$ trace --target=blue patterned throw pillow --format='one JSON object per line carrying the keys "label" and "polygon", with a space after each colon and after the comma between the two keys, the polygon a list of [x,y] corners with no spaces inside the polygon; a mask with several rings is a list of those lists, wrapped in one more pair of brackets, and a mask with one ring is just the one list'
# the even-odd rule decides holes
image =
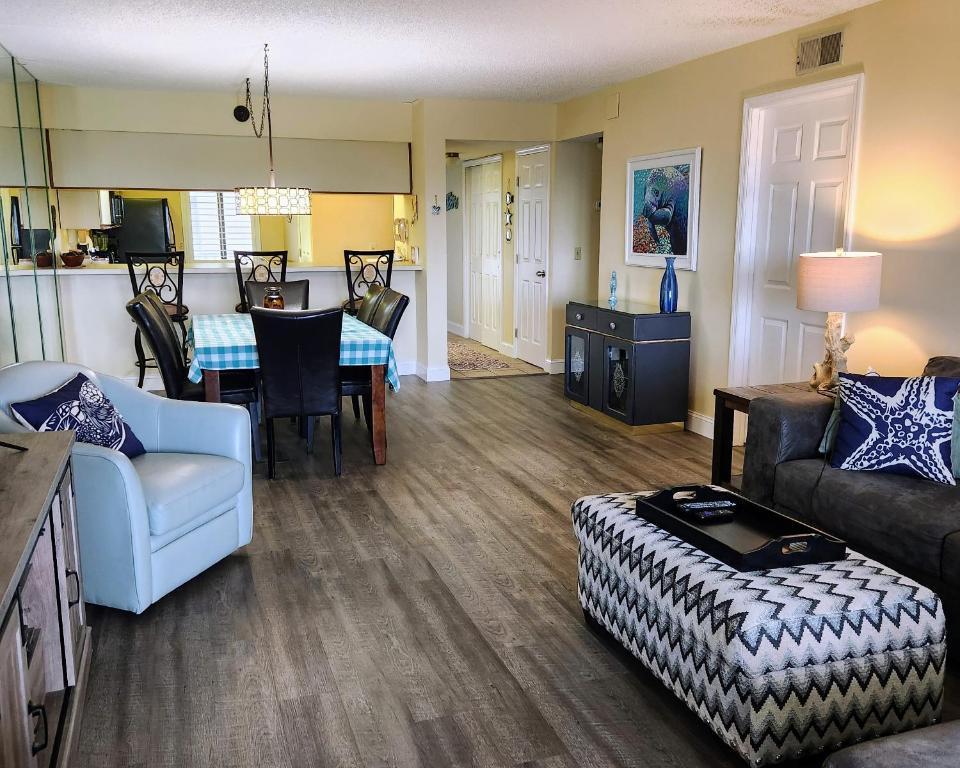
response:
{"label": "blue patterned throw pillow", "polygon": [[950,485],[957,485],[952,471],[951,444],[954,415],[954,398],[960,385],[960,378],[926,377],[902,378],[840,374],[841,420],[830,465],[840,469],[883,472],[919,477]]}
{"label": "blue patterned throw pillow", "polygon": [[117,450],[132,458],[145,453],[143,445],[103,392],[83,374],[77,374],[74,378],[55,390],[34,400],[10,404],[11,409],[17,420],[25,426],[40,432],[53,431],[75,430],[77,441]]}

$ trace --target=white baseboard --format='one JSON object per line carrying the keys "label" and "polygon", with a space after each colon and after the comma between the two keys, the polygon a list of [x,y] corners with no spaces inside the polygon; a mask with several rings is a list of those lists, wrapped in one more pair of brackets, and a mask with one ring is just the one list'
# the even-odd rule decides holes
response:
{"label": "white baseboard", "polygon": [[690,410],[686,422],[686,429],[696,434],[712,439],[714,428],[714,418],[694,411]]}
{"label": "white baseboard", "polygon": [[398,361],[397,366],[399,376],[412,375],[417,374],[417,364],[415,360],[408,360],[406,361]]}
{"label": "white baseboard", "polygon": [[450,380],[450,368],[446,365],[432,367],[428,368],[418,362],[416,365],[416,375],[423,380],[427,382],[447,381]]}
{"label": "white baseboard", "polygon": [[514,343],[501,342],[500,347],[500,353],[510,357],[516,357],[516,344]]}
{"label": "white baseboard", "polygon": [[562,359],[547,359],[545,362],[544,369],[551,374],[559,374],[564,372],[565,363],[565,359],[561,358]]}
{"label": "white baseboard", "polygon": [[448,332],[462,337],[466,337],[466,333],[463,324],[452,322],[454,321],[448,321],[447,328]]}

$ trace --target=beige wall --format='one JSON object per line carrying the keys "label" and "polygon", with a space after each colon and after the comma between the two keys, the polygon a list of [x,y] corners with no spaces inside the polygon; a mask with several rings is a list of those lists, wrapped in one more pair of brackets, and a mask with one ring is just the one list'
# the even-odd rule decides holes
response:
{"label": "beige wall", "polygon": [[[594,208],[595,201],[600,200],[602,155],[594,142],[566,141],[553,144],[550,197],[550,227],[549,296],[550,302],[548,324],[549,339],[548,358],[555,361],[563,361],[564,353],[565,305],[571,300],[596,296],[598,291],[599,240],[600,214]],[[581,259],[575,259],[575,249],[581,247]]]}
{"label": "beige wall", "polygon": [[[617,269],[623,297],[656,304],[661,271],[624,266],[625,184],[628,157],[690,146],[703,146],[698,273],[680,272],[680,306],[693,312],[692,410],[712,414],[712,389],[727,382],[742,113],[744,98],[812,82],[814,78],[793,75],[796,40],[813,30],[845,27],[844,64],[818,79],[863,71],[865,75],[864,108],[853,222],[853,247],[880,250],[885,257],[880,311],[851,316],[849,326],[859,338],[849,357],[854,371],[872,365],[889,374],[917,373],[929,354],[960,354],[960,303],[956,299],[960,276],[960,65],[955,42],[960,32],[960,4],[953,0],[885,0],[821,24],[723,52],[558,105],[558,138],[604,131],[604,147],[599,284],[604,286],[611,270]],[[608,96],[620,92],[619,118],[607,120]]]}
{"label": "beige wall", "polygon": [[313,263],[322,265],[343,266],[343,250],[386,250],[394,247],[393,228],[394,199],[392,195],[351,195],[315,194],[311,196],[312,244]]}
{"label": "beige wall", "polygon": [[[246,136],[252,135],[250,123],[238,123],[231,114],[239,98],[233,93],[71,87],[41,84],[41,105],[45,128],[53,129]],[[274,136],[280,137],[340,139],[374,141],[410,141],[412,105],[401,102],[339,99],[271,94]]]}

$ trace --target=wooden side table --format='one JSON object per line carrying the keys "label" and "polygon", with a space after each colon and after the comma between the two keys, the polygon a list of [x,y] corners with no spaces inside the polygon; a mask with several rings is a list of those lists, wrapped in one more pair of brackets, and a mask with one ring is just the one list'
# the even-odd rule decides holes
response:
{"label": "wooden side table", "polygon": [[794,383],[716,388],[714,392],[715,398],[714,428],[711,483],[735,490],[739,490],[739,484],[732,476],[732,464],[735,412],[747,413],[752,400],[761,396],[813,391],[807,382]]}

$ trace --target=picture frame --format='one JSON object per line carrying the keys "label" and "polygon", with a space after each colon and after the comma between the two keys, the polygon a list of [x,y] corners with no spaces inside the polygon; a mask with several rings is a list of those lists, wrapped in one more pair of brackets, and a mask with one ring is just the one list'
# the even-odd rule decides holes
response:
{"label": "picture frame", "polygon": [[635,157],[627,161],[626,189],[625,264],[632,266],[664,268],[664,256],[676,256],[675,269],[697,271],[700,180],[702,148],[697,147]]}

